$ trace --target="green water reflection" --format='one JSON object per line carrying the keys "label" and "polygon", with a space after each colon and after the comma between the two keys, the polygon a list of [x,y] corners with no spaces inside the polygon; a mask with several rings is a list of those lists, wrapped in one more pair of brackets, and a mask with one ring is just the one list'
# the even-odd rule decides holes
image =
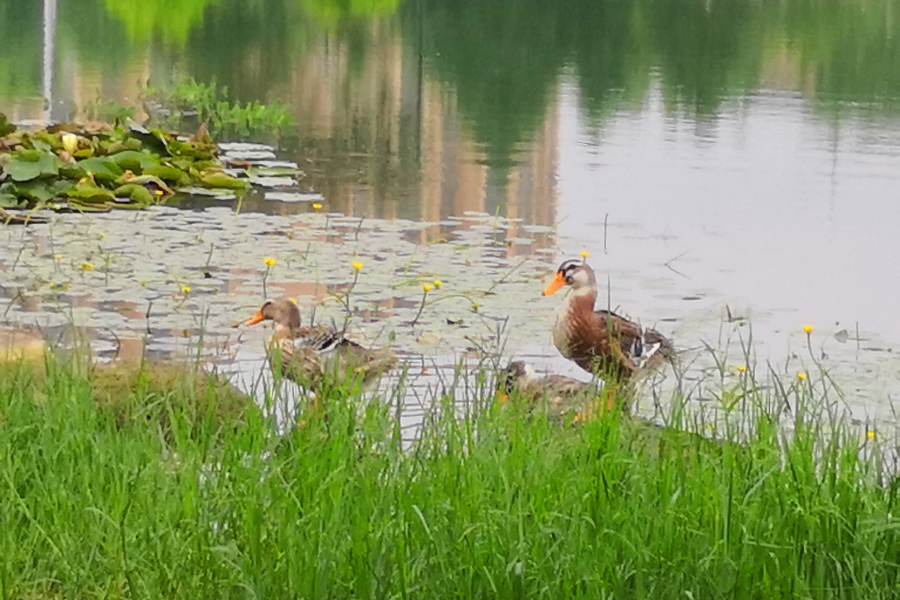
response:
{"label": "green water reflection", "polygon": [[0,46],[0,98],[13,99],[19,96],[27,96],[39,93],[41,80],[41,6],[35,2],[21,4],[16,2],[8,1],[0,4],[0,37],[4,41]]}
{"label": "green water reflection", "polygon": [[[301,139],[318,153],[370,153],[382,167],[375,179],[413,181],[403,164],[420,162],[430,86],[435,86],[442,119],[458,121],[461,133],[472,138],[478,152],[477,161],[504,172],[523,159],[520,152],[539,135],[566,76],[578,83],[583,117],[597,129],[616,111],[640,108],[657,84],[666,111],[700,121],[734,109],[732,103],[763,89],[799,92],[820,114],[842,118],[847,112],[895,115],[900,97],[900,17],[893,0],[435,0],[60,0],[54,43],[57,118],[79,110],[87,100],[136,97],[140,84],[170,85],[174,79],[192,77],[226,86],[237,101],[286,99],[297,113]],[[44,38],[40,4],[7,0],[0,9],[0,97],[7,108],[39,103]],[[19,111],[18,117],[33,117],[34,109]]]}

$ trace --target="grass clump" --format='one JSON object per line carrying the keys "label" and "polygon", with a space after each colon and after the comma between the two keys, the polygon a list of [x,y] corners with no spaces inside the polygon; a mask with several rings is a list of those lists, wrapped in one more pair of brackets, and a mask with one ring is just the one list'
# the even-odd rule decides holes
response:
{"label": "grass clump", "polygon": [[150,114],[164,119],[167,125],[175,128],[184,127],[185,121],[205,123],[213,136],[229,139],[262,137],[287,134],[295,123],[288,106],[279,101],[268,104],[253,101],[245,103],[230,100],[227,87],[219,87],[216,82],[204,83],[191,78],[176,84],[170,89],[148,89],[144,94],[153,106],[147,106]]}
{"label": "grass clump", "polygon": [[[62,363],[47,372],[46,399],[36,403],[31,386],[13,369],[0,373],[0,588],[1,597],[332,598],[774,598],[894,598],[900,582],[896,480],[885,482],[875,449],[864,453],[850,435],[800,424],[786,437],[762,415],[746,443],[714,443],[697,435],[648,425],[612,411],[577,427],[559,427],[511,401],[502,411],[488,407],[460,420],[450,399],[438,407],[418,442],[404,450],[387,406],[335,393],[303,416],[302,424],[280,438],[260,412],[246,411],[240,427],[205,427],[206,412],[178,408],[182,385],[170,392],[170,436],[141,418],[117,422],[97,403],[90,380]],[[144,406],[153,406],[147,386],[131,392]]]}
{"label": "grass clump", "polygon": [[199,426],[208,426],[216,430],[226,427],[240,427],[248,412],[255,410],[253,398],[233,387],[224,376],[206,371],[195,363],[163,362],[130,362],[96,364],[89,375],[94,399],[98,408],[109,412],[118,426],[123,427],[128,423],[151,419],[170,440],[177,419],[173,420],[173,412],[180,412],[184,422],[193,432]]}
{"label": "grass clump", "polygon": [[216,431],[241,427],[249,413],[257,410],[253,398],[232,386],[224,375],[207,371],[196,362],[160,361],[119,361],[91,364],[79,355],[61,359],[53,354],[37,356],[33,355],[0,362],[7,375],[0,393],[22,394],[24,399],[46,408],[61,391],[59,386],[63,385],[66,392],[76,395],[83,393],[90,397],[97,417],[106,419],[118,429],[151,426],[168,442],[172,441],[176,428],[193,437],[201,426]]}

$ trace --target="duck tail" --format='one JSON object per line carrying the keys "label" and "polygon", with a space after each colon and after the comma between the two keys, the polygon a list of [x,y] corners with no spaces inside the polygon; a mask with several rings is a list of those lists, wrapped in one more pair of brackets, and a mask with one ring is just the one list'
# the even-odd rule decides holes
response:
{"label": "duck tail", "polygon": [[652,329],[646,329],[644,332],[644,338],[645,344],[652,346],[658,346],[654,353],[654,357],[657,357],[661,361],[663,360],[675,366],[678,359],[678,352],[672,342],[660,333]]}

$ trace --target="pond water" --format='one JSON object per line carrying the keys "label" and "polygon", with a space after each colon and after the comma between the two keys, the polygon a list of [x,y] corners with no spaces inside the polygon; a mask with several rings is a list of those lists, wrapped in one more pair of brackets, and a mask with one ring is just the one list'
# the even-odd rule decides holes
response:
{"label": "pond water", "polygon": [[[273,158],[297,164],[301,176],[250,193],[235,216],[232,202],[186,198],[177,209],[57,221],[52,226],[4,232],[4,318],[9,326],[34,324],[36,314],[57,301],[52,325],[62,325],[62,306],[87,306],[106,315],[88,327],[117,330],[120,338],[141,339],[148,301],[161,311],[152,345],[178,346],[176,331],[197,332],[206,325],[224,340],[235,313],[259,302],[262,257],[279,257],[266,291],[301,296],[307,309],[339,296],[353,278],[348,262],[357,256],[367,264],[355,289],[369,304],[355,313],[364,335],[432,356],[453,357],[497,334],[492,328],[506,317],[507,351],[531,356],[554,370],[578,375],[577,369],[556,358],[547,333],[560,300],[540,298],[541,278],[564,257],[589,250],[611,305],[673,337],[686,349],[753,336],[756,363],[789,375],[812,365],[803,325],[813,325],[812,354],[834,372],[855,418],[895,419],[893,404],[900,393],[900,322],[897,317],[900,202],[900,11],[892,0],[622,0],[374,0],[360,3],[330,0],[47,0],[0,7],[0,109],[18,123],[83,117],[97,99],[135,104],[145,83],[163,89],[189,77],[226,86],[234,100],[285,101],[297,125]],[[419,308],[422,282],[445,278],[441,293],[471,296],[432,305],[413,329],[406,325]],[[78,264],[109,259],[108,268],[81,274]],[[446,321],[463,321],[471,330],[447,333]],[[55,277],[68,288],[62,294],[45,288]],[[340,319],[334,300],[321,313]],[[733,349],[728,364],[745,362]],[[182,298],[181,283],[197,290]]]}

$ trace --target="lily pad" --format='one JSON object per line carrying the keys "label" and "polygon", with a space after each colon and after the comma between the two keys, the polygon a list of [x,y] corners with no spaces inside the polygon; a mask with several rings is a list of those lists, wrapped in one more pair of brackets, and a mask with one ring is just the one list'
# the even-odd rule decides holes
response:
{"label": "lily pad", "polygon": [[236,178],[221,172],[203,173],[200,178],[203,185],[214,188],[234,189],[233,190],[246,188],[248,186],[247,182]]}
{"label": "lily pad", "polygon": [[13,184],[11,187],[13,191],[18,197],[43,203],[64,194],[71,188],[73,184],[66,180],[55,180],[35,179],[35,180]]}
{"label": "lily pad", "polygon": [[115,199],[115,195],[109,190],[98,186],[92,182],[82,180],[65,193],[68,197],[82,203],[98,203],[111,202]]}
{"label": "lily pad", "polygon": [[[59,159],[51,153],[47,152],[31,151],[32,152],[17,152],[10,157],[4,168],[5,173],[14,181],[20,182],[29,181],[45,175],[55,176],[59,174]],[[33,155],[36,152],[37,156]]]}
{"label": "lily pad", "polygon": [[144,175],[123,177],[116,181],[120,185],[135,184],[146,188],[149,192],[155,196],[167,197],[173,195],[174,191],[163,181],[154,175],[146,174]]}
{"label": "lily pad", "polygon": [[148,130],[133,121],[129,122],[129,131],[130,135],[140,140],[145,148],[148,148],[155,152],[166,155],[170,154],[169,147],[170,138],[166,133],[159,129]]}
{"label": "lily pad", "polygon": [[3,189],[0,189],[0,208],[14,208],[20,206],[22,202],[19,197],[10,191],[7,191]]}
{"label": "lily pad", "polygon": [[35,137],[31,141],[33,148],[39,151],[44,153],[48,153],[52,151],[53,147],[51,143],[45,139],[43,139],[40,137]]}
{"label": "lily pad", "polygon": [[155,198],[154,195],[149,189],[138,183],[128,183],[121,186],[114,191],[115,196],[128,198],[135,203],[147,205],[152,204]]}
{"label": "lily pad", "polygon": [[164,164],[144,169],[144,175],[152,175],[158,177],[164,181],[178,185],[184,185],[190,182],[190,179],[185,172],[175,167]]}
{"label": "lily pad", "polygon": [[144,169],[156,167],[160,165],[159,159],[150,154],[131,150],[127,150],[110,156],[120,168],[130,170],[136,173],[142,173]]}
{"label": "lily pad", "polygon": [[89,174],[93,174],[96,180],[100,181],[111,182],[122,175],[123,171],[113,158],[109,157],[92,157],[70,165],[66,165],[62,167],[61,172],[66,176],[79,179]]}

